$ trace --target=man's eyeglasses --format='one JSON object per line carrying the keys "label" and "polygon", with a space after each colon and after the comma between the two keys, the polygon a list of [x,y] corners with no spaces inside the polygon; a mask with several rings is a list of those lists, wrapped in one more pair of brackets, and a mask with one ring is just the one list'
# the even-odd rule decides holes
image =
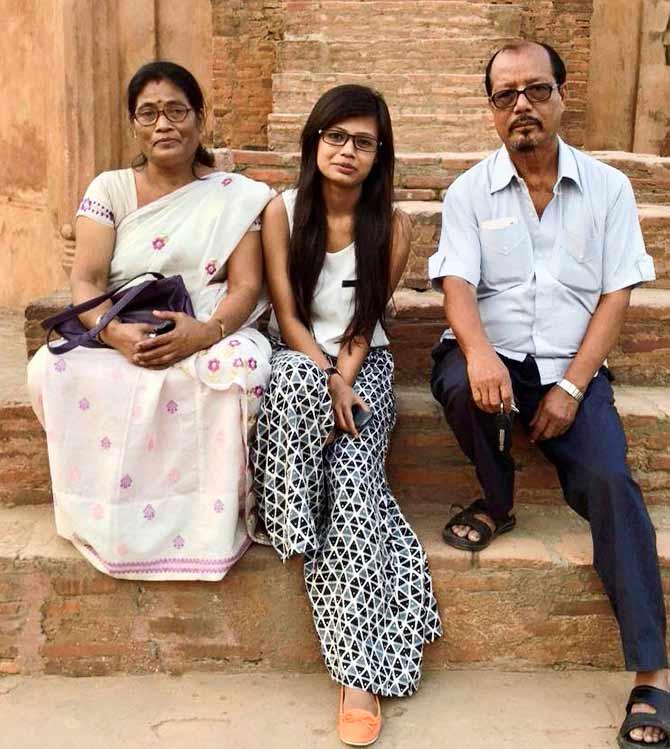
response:
{"label": "man's eyeglasses", "polygon": [[529,102],[536,103],[547,101],[551,96],[554,90],[558,89],[557,83],[536,83],[529,85],[522,89],[505,89],[497,92],[490,97],[490,100],[497,109],[509,109],[515,106],[520,95],[523,93]]}
{"label": "man's eyeglasses", "polygon": [[170,122],[177,123],[183,122],[192,109],[181,104],[168,104],[163,110],[153,106],[143,107],[136,111],[134,117],[137,122],[141,125],[146,126],[154,125],[162,113]]}
{"label": "man's eyeglasses", "polygon": [[343,130],[337,128],[318,131],[323,141],[330,145],[343,147],[351,138],[356,150],[368,152],[374,152],[381,146],[381,142],[370,136],[359,134],[351,134]]}

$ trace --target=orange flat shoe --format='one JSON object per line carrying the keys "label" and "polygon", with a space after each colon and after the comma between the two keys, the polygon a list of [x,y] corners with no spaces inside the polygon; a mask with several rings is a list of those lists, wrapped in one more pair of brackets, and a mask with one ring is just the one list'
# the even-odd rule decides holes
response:
{"label": "orange flat shoe", "polygon": [[337,729],[340,740],[347,745],[359,747],[371,745],[378,739],[381,730],[382,720],[379,699],[375,696],[377,711],[376,716],[367,710],[359,709],[344,710],[344,687],[341,687],[340,696],[340,702]]}

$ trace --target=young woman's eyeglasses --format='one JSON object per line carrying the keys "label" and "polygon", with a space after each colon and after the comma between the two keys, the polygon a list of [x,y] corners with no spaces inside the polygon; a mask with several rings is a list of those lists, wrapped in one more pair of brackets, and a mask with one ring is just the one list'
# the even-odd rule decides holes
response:
{"label": "young woman's eyeglasses", "polygon": [[181,104],[168,104],[165,108],[161,109],[153,106],[146,106],[141,108],[135,112],[134,118],[140,125],[147,126],[154,125],[162,113],[170,122],[177,123],[183,122],[192,109]]}
{"label": "young woman's eyeglasses", "polygon": [[497,92],[490,97],[490,100],[497,109],[508,109],[515,106],[520,95],[524,94],[527,100],[532,103],[537,103],[547,101],[551,96],[554,90],[558,89],[557,83],[537,83],[529,85],[522,89],[505,89]]}
{"label": "young woman's eyeglasses", "polygon": [[371,152],[375,151],[381,146],[381,142],[370,136],[361,134],[352,134],[340,129],[333,128],[322,130],[318,131],[323,141],[330,145],[343,147],[351,138],[356,150]]}

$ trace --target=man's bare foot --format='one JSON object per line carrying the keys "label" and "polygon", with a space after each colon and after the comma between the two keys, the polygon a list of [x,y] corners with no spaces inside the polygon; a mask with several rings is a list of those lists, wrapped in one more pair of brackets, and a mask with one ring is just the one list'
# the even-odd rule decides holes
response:
{"label": "man's bare foot", "polygon": [[[465,538],[467,535],[467,539],[473,542],[478,542],[481,537],[479,532],[470,528],[468,525],[453,525],[450,531],[455,535],[461,538]],[[486,523],[494,533],[496,527],[495,523],[491,517],[483,513],[477,513],[474,517]]]}
{"label": "man's bare foot", "polygon": [[[640,672],[636,674],[635,682],[635,686],[647,685],[652,686],[668,691],[669,689],[668,670],[660,670],[651,672]],[[630,731],[629,735],[632,740],[639,741],[643,741],[652,745],[665,739],[665,732],[658,728],[654,727],[648,727],[644,728],[636,728]],[[649,705],[642,703],[637,703],[631,707],[631,713],[656,713],[655,709]]]}
{"label": "man's bare foot", "polygon": [[373,694],[354,688],[344,687],[344,710],[361,709],[370,712],[373,716],[377,716],[377,703]]}

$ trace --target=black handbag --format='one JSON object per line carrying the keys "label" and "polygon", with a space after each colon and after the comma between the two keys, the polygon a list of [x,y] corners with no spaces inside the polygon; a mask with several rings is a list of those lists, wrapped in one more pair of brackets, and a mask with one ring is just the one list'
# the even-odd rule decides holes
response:
{"label": "black handbag", "polygon": [[[70,305],[63,311],[44,320],[41,324],[47,332],[46,340],[48,349],[52,354],[63,354],[79,346],[90,348],[109,348],[97,339],[98,334],[116,317],[124,323],[145,323],[156,326],[164,322],[153,315],[152,310],[179,312],[195,317],[191,300],[181,275],[166,277],[159,273],[148,272],[139,275],[111,291],[77,305]],[[90,329],[85,328],[77,316],[92,309],[107,300],[111,300],[113,306],[103,314],[97,325]],[[153,277],[127,289],[131,283],[144,276]],[[54,333],[65,340],[58,344],[51,343],[51,338]]]}

